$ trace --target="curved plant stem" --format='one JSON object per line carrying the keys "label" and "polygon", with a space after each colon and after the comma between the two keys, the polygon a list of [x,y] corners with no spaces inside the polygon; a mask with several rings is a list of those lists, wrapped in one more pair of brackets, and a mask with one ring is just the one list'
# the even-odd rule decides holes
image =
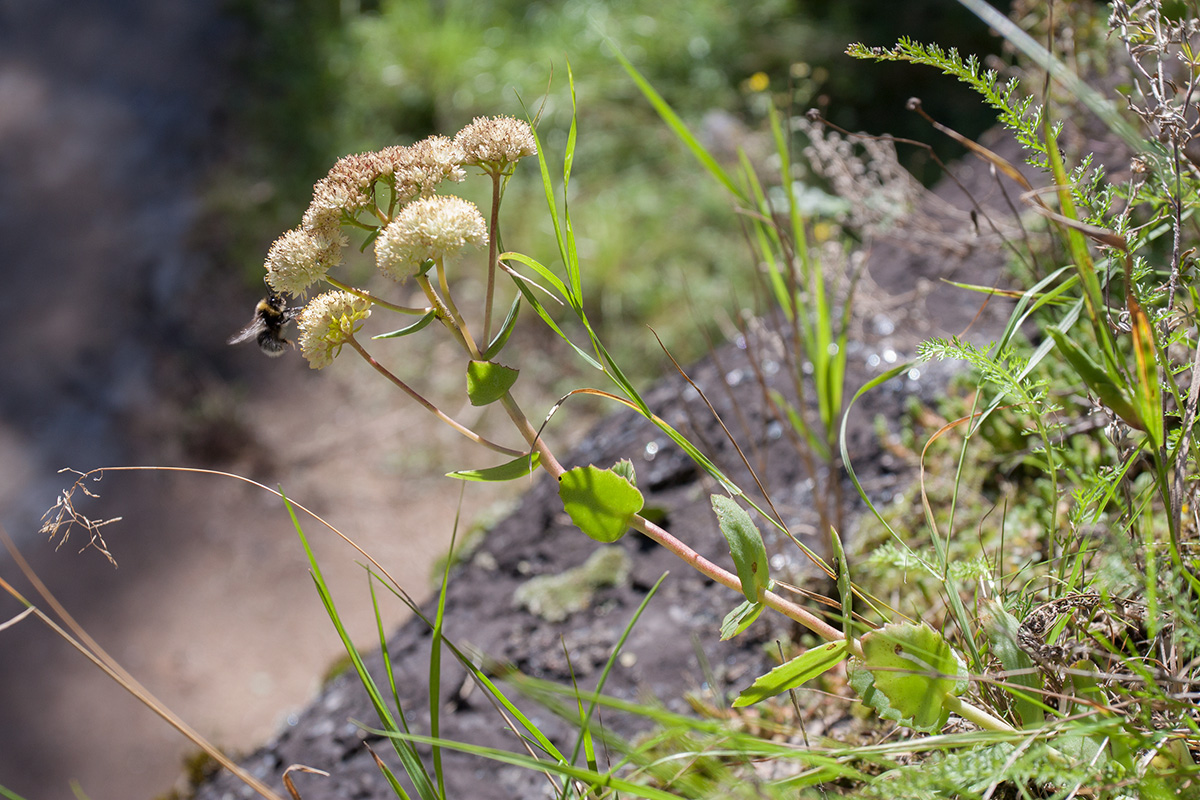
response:
{"label": "curved plant stem", "polygon": [[[633,528],[673,553],[696,570],[717,582],[738,592],[742,591],[740,580],[737,576],[705,558],[666,530],[639,515],[635,515],[631,522]],[[762,602],[799,623],[826,641],[834,641],[844,639],[843,633],[802,607],[772,592],[763,592]],[[536,450],[541,456],[541,466],[557,480],[566,472],[508,393],[500,400],[532,449]],[[849,642],[851,653],[861,657],[861,647],[855,639]]]}
{"label": "curved plant stem", "polygon": [[443,300],[438,294],[426,275],[418,275],[416,280],[426,294],[437,313],[437,317],[452,331],[459,343],[468,353],[473,360],[483,360],[482,355],[465,325],[459,316],[456,309],[449,300]]}
{"label": "curved plant stem", "polygon": [[364,359],[382,375],[442,421],[470,440],[499,453],[512,456],[519,456],[526,455],[525,451],[511,448],[492,442],[463,425],[447,415],[380,364],[368,353],[354,337],[350,336],[347,341]]}
{"label": "curved plant stem", "polygon": [[326,276],[325,280],[338,289],[354,295],[371,303],[399,313],[422,316],[428,313],[433,308],[406,307],[386,301],[366,291],[352,287],[336,279]]}

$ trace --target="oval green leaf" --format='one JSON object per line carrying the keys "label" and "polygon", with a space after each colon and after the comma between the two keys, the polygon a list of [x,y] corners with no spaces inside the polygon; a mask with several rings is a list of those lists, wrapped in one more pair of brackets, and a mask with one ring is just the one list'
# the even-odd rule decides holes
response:
{"label": "oval green leaf", "polygon": [[734,500],[724,495],[713,494],[710,499],[718,520],[720,528],[728,543],[742,587],[743,594],[750,603],[759,602],[759,591],[767,588],[769,581],[769,567],[765,546],[758,530],[749,516]]}
{"label": "oval green leaf", "polygon": [[629,528],[632,518],[642,508],[644,501],[642,494],[624,478],[609,470],[605,470],[589,465],[568,470],[559,478],[559,494],[565,509],[575,525],[589,537],[602,542],[613,542],[621,538]]}
{"label": "oval green leaf", "polygon": [[488,361],[472,361],[468,363],[467,376],[467,390],[470,403],[475,406],[485,406],[503,397],[517,380],[518,370]]}
{"label": "oval green leaf", "polygon": [[863,701],[883,717],[919,731],[934,731],[943,727],[950,713],[944,706],[945,698],[962,694],[968,687],[966,666],[942,635],[924,623],[917,624],[904,622],[890,624],[863,636],[861,642],[865,662],[852,670],[849,682]]}

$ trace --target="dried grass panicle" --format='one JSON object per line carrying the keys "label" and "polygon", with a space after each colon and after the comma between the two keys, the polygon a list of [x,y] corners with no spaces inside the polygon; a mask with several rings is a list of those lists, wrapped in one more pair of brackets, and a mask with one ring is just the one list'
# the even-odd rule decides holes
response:
{"label": "dried grass panicle", "polygon": [[79,550],[80,554],[89,547],[95,548],[115,567],[117,563],[100,532],[101,528],[111,523],[120,521],[122,517],[94,520],[79,511],[74,505],[74,493],[79,490],[88,498],[100,497],[86,486],[86,482],[89,478],[96,483],[103,478],[103,470],[85,473],[69,468],[64,468],[58,472],[70,472],[78,476],[75,482],[68,488],[64,489],[54,505],[43,514],[39,531],[51,541],[58,537],[57,549],[66,544],[73,527],[77,525],[89,532],[89,541]]}
{"label": "dried grass panicle", "polygon": [[[971,224],[969,213],[941,201],[923,187],[899,162],[894,141],[887,137],[862,136],[851,138],[829,129],[822,122],[800,117],[795,122],[797,129],[810,140],[804,152],[813,170],[829,182],[834,192],[850,205],[848,214],[843,223],[868,239],[883,235],[907,241],[915,246],[946,246],[945,218],[957,220],[965,227]],[[931,219],[933,212],[942,220]]]}

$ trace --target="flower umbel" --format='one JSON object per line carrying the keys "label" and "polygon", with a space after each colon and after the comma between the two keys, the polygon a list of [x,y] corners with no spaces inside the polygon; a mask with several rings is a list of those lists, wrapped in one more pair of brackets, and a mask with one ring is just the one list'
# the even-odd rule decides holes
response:
{"label": "flower umbel", "polygon": [[463,151],[463,164],[500,169],[515,163],[524,157],[536,154],[536,141],[528,123],[509,117],[477,117],[454,137],[454,141]]}
{"label": "flower umbel", "polygon": [[488,242],[486,223],[476,206],[468,201],[452,196],[436,196],[417,200],[406,206],[382,232],[375,243],[376,260],[380,271],[398,281],[402,282],[417,274],[422,264],[430,259],[439,262],[452,258],[467,245],[482,247]]}
{"label": "flower umbel", "polygon": [[320,236],[315,236],[302,229],[293,229],[279,237],[270,248],[265,262],[267,283],[275,292],[301,295],[308,287],[323,279],[329,268],[340,261],[342,243],[340,233],[333,240]]}
{"label": "flower umbel", "polygon": [[300,330],[299,344],[303,355],[313,369],[321,369],[330,364],[350,337],[360,328],[362,323],[370,314],[370,302],[353,294],[342,291],[330,291],[322,294],[315,298],[306,306],[298,319],[298,326]]}

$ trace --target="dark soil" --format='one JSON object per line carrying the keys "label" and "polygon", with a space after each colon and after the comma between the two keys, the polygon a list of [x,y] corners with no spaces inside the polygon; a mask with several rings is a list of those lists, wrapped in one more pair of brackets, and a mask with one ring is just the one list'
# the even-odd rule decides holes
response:
{"label": "dark soil", "polygon": [[[604,691],[618,698],[659,702],[672,711],[689,712],[689,692],[721,706],[771,665],[771,641],[800,631],[766,614],[746,634],[731,642],[719,642],[719,623],[740,597],[689,569],[667,552],[634,533],[615,544],[627,554],[633,568],[621,584],[598,590],[587,608],[556,622],[534,616],[513,599],[517,588],[534,576],[558,574],[582,564],[600,546],[573,528],[557,500],[555,483],[542,475],[511,515],[494,527],[451,576],[445,615],[445,636],[460,646],[539,678],[590,687],[647,591],[665,571],[671,573],[633,630]],[[968,338],[985,341],[996,336],[1008,310],[994,300],[980,313],[981,297],[939,284],[941,278],[993,286],[1004,267],[995,238],[976,234],[965,213],[952,213],[931,199],[914,219],[929,234],[940,231],[945,247],[909,247],[904,236],[878,242],[870,253],[868,275],[858,296],[847,380],[850,393],[883,371],[912,357],[921,339],[968,332]],[[777,347],[777,326],[764,323],[756,332],[718,350],[688,373],[732,433],[788,527],[817,552],[826,552],[828,543],[807,533],[818,530],[812,486],[795,446],[764,405],[763,384],[791,396],[787,359]],[[280,774],[294,762],[330,771],[331,778],[299,775],[296,780],[305,799],[392,797],[392,793],[363,742],[370,744],[396,772],[401,772],[388,746],[359,727],[378,723],[355,674],[340,676],[287,728],[242,763],[281,792]],[[607,467],[620,458],[631,458],[648,505],[665,513],[665,527],[714,562],[730,563],[712,512],[708,495],[720,489],[654,426],[630,411],[598,423],[567,462]],[[948,363],[924,364],[863,396],[849,417],[848,443],[851,460],[870,498],[883,503],[910,485],[914,467],[880,448],[877,421],[895,430],[911,397],[933,404],[957,367]],[[692,439],[743,488],[755,485],[716,418],[682,376],[668,376],[645,396],[650,408]],[[443,658],[442,737],[517,751],[520,746],[480,691],[468,692],[463,669]],[[538,797],[547,793],[544,775],[447,751],[445,769],[448,797]],[[427,696],[430,632],[415,618],[401,627],[387,643],[402,701],[415,732],[428,732]],[[766,534],[774,574],[812,591],[831,592],[826,579],[781,536]],[[230,775],[220,775],[197,791],[202,800],[253,796]],[[531,702],[523,707],[558,744],[570,740],[571,729]],[[848,514],[841,533],[851,544],[862,505],[847,480],[842,487]],[[980,195],[995,193],[983,167],[968,163],[958,175]],[[644,728],[642,721],[605,713],[606,728],[627,737]],[[959,209],[969,207],[959,190],[948,184],[938,192]],[[386,678],[378,652],[367,659],[378,682]],[[433,616],[433,600],[423,610]]]}

